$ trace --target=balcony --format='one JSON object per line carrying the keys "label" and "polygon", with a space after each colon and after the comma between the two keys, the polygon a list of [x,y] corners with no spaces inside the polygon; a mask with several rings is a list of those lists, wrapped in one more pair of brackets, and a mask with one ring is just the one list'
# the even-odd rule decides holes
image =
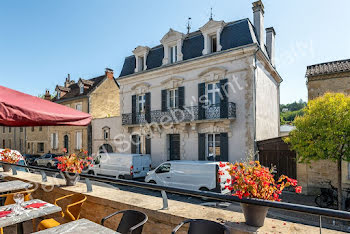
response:
{"label": "balcony", "polygon": [[166,111],[158,110],[154,110],[149,113],[142,112],[124,114],[122,116],[122,125],[141,125],[149,123],[177,123],[207,120],[228,119],[232,119],[236,118],[236,103],[229,102],[226,106],[221,104],[217,104],[208,106],[195,106],[185,107],[182,109],[170,109]]}

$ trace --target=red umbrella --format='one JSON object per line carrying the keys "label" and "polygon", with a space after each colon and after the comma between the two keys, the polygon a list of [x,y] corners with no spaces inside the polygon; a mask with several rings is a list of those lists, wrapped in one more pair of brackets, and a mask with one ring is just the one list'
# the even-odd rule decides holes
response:
{"label": "red umbrella", "polygon": [[9,126],[53,126],[60,125],[81,126],[85,126],[90,123],[92,118],[90,114],[84,113],[62,105],[58,104],[36,97],[26,94],[1,86],[0,87],[0,125]]}

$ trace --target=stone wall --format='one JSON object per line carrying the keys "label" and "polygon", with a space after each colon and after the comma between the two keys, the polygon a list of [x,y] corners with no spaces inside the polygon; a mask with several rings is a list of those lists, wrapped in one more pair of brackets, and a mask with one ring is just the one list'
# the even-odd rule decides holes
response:
{"label": "stone wall", "polygon": [[25,128],[23,127],[9,127],[1,126],[0,129],[0,148],[10,148],[14,150],[16,150],[23,154],[25,153],[26,146],[25,143]]}
{"label": "stone wall", "polygon": [[345,73],[335,74],[329,75],[317,76],[308,78],[307,89],[308,87],[308,99],[310,100],[323,95],[324,93],[329,92],[333,92],[337,93],[338,92],[348,94],[350,94],[350,72]]}
{"label": "stone wall", "polygon": [[[321,160],[317,161],[307,164],[297,163],[297,178],[298,182],[303,188],[303,193],[307,194],[312,195],[320,194],[320,188],[331,188],[326,182],[330,180],[333,186],[337,187],[337,167],[336,163],[326,160]],[[343,161],[342,166],[342,182],[344,188],[350,188],[349,171],[349,163]]]}
{"label": "stone wall", "polygon": [[[109,144],[112,148],[114,153],[115,152],[121,152],[121,148],[119,143],[118,136],[123,133],[123,129],[121,123],[121,115],[116,117],[103,118],[93,119],[91,124],[92,126],[92,152],[93,154],[97,154],[99,150],[99,147],[103,145],[104,144]],[[103,128],[106,128],[105,127],[109,128],[109,139],[104,139],[103,132]]]}
{"label": "stone wall", "polygon": [[111,117],[120,116],[120,109],[119,92],[119,88],[113,78],[107,78],[104,82],[97,87],[90,95],[90,113],[94,119],[99,118],[106,118]]}
{"label": "stone wall", "polygon": [[[50,148],[49,127],[48,127],[42,126],[44,127],[26,127],[26,153],[31,154],[40,154],[47,153],[50,149]],[[44,145],[44,151],[39,153],[38,149],[38,143],[43,143]]]}

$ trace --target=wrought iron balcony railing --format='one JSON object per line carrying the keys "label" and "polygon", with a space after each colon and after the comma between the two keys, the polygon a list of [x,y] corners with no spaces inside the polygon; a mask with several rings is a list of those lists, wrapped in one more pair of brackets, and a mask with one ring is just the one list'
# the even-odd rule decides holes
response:
{"label": "wrought iron balcony railing", "polygon": [[168,111],[156,110],[151,111],[148,115],[144,112],[130,113],[122,115],[122,125],[137,125],[151,123],[178,123],[195,121],[200,120],[230,119],[236,118],[236,104],[228,101],[227,105],[217,104],[213,105],[195,106],[185,107],[182,109],[177,108],[166,110]]}

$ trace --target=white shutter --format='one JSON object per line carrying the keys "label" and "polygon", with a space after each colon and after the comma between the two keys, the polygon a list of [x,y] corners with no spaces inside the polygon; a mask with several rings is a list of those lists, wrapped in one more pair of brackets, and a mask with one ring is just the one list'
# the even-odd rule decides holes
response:
{"label": "white shutter", "polygon": [[51,133],[51,140],[50,138],[51,142],[51,149],[55,148],[54,147],[54,135],[55,134]]}
{"label": "white shutter", "polygon": [[59,134],[55,133],[55,149],[58,149],[58,135]]}
{"label": "white shutter", "polygon": [[78,150],[82,149],[82,132],[80,131],[81,132],[76,132],[76,149],[80,149]]}

